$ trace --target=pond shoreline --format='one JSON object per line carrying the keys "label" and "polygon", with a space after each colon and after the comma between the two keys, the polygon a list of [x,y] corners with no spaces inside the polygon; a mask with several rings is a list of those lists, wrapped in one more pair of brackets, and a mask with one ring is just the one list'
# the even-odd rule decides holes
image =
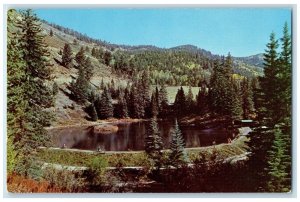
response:
{"label": "pond shoreline", "polygon": [[78,127],[83,126],[85,127],[103,125],[110,124],[127,123],[133,123],[138,122],[147,121],[147,119],[134,119],[128,118],[126,119],[115,119],[101,120],[94,122],[90,121],[90,122],[81,123],[77,124],[73,124],[57,125],[53,126],[45,127],[46,130],[55,129],[65,128],[72,127]]}
{"label": "pond shoreline", "polygon": [[[47,148],[43,147],[38,149],[37,155],[41,162],[59,164],[67,166],[78,166],[83,167],[87,166],[96,158],[101,158],[108,162],[108,167],[115,167],[121,164],[123,168],[123,166],[128,167],[132,167],[147,166],[149,163],[149,159],[144,151],[129,151],[121,152],[111,151],[103,153],[92,151],[68,149],[52,148]],[[206,160],[210,160],[214,154],[217,156],[216,160],[222,160],[236,156],[244,154],[249,151],[246,143],[248,139],[246,136],[240,136],[228,144],[221,144],[212,146],[193,148],[186,148],[187,153],[191,162],[192,162],[199,158],[199,156],[203,156]],[[169,150],[163,150],[164,157],[168,156]]]}
{"label": "pond shoreline", "polygon": [[[53,144],[50,146],[65,149],[77,149],[81,150],[100,151],[138,151],[144,149],[143,141],[149,125],[149,119],[107,119],[109,120],[98,122],[91,122],[87,124],[66,125],[62,126],[55,126],[46,128],[48,133],[52,138]],[[237,136],[239,132],[237,128],[233,128],[232,125],[210,125],[210,128],[202,128],[197,125],[193,124],[180,123],[181,131],[185,140],[186,148],[192,148],[203,147],[225,143],[229,143]],[[173,119],[157,119],[158,125],[163,141],[165,149],[169,148],[171,131],[174,126]],[[207,115],[206,120],[210,118]]]}
{"label": "pond shoreline", "polygon": [[[51,147],[38,147],[38,149],[55,150],[67,151],[72,152],[78,152],[96,154],[128,154],[133,153],[131,154],[139,153],[143,153],[144,151],[145,150],[127,151],[103,151],[99,152],[94,150],[78,149],[74,148],[69,148]],[[247,134],[239,134],[238,136],[229,143],[223,143],[215,145],[198,147],[192,147],[186,148],[184,149],[188,151],[195,150],[202,150],[209,149],[213,148],[217,146],[228,145],[233,144],[242,137],[246,135]],[[164,149],[161,151],[166,152],[170,151],[170,149]]]}

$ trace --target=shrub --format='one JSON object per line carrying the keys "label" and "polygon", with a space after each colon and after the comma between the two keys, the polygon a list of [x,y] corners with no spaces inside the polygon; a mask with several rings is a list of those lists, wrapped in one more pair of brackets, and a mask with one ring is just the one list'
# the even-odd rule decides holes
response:
{"label": "shrub", "polygon": [[64,169],[61,170],[49,167],[49,168],[44,169],[43,176],[44,179],[49,182],[51,186],[55,186],[60,188],[63,192],[82,192],[86,191],[86,188],[85,188],[87,184],[82,174],[82,171],[72,171]]}

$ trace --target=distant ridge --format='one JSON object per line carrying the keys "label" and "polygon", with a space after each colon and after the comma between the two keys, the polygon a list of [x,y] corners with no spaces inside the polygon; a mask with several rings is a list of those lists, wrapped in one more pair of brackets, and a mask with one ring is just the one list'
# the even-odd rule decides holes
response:
{"label": "distant ridge", "polygon": [[[182,45],[177,46],[169,48],[162,48],[152,45],[130,45],[114,44],[103,40],[97,39],[92,38],[85,34],[83,34],[79,32],[69,28],[66,28],[62,26],[43,20],[41,20],[42,22],[63,32],[67,34],[71,35],[75,37],[79,40],[84,41],[88,43],[94,43],[97,45],[102,46],[110,50],[119,49],[131,52],[150,51],[185,51],[193,53],[197,53],[202,55],[210,59],[220,59],[221,57],[220,55],[214,54],[209,51],[206,50],[190,44]],[[254,66],[259,68],[263,68],[263,55],[264,54],[260,53],[258,54],[245,57],[234,57],[233,55],[233,58],[236,63],[241,63],[239,62],[245,63],[249,65]]]}

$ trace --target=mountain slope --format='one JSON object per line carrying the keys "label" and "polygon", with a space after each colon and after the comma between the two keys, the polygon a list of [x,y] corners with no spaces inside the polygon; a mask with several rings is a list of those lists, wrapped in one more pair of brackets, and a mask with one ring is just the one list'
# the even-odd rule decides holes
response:
{"label": "mountain slope", "polygon": [[258,54],[246,57],[235,57],[235,59],[243,62],[247,64],[248,64],[259,67],[263,68],[263,54],[261,53],[259,54]]}
{"label": "mountain slope", "polygon": [[[107,66],[91,55],[91,50],[95,47],[100,48],[113,54],[117,53],[120,51],[127,54],[129,58],[133,58],[137,55],[141,54],[142,55],[146,52],[153,52],[155,57],[153,58],[149,57],[151,65],[156,64],[153,60],[157,55],[160,59],[160,53],[168,54],[175,52],[186,52],[212,60],[222,58],[218,55],[215,55],[208,51],[192,45],[184,45],[165,49],[150,45],[132,46],[111,44],[107,42],[92,38],[70,29],[64,28],[60,26],[51,24],[44,21],[42,23],[42,27],[46,36],[45,41],[49,47],[51,61],[53,65],[53,74],[54,80],[58,85],[60,89],[56,100],[55,109],[55,113],[57,116],[57,124],[80,123],[85,122],[87,115],[82,106],[71,100],[68,96],[69,91],[67,87],[72,80],[76,78],[77,70],[76,68],[66,68],[61,65],[61,55],[58,53],[62,50],[65,43],[70,44],[74,57],[81,47],[86,47],[90,50],[86,54],[91,59],[94,70],[94,74],[91,80],[92,85],[97,89],[102,79],[106,82],[110,82],[111,79],[118,80],[118,84],[126,85],[129,80],[127,79],[125,74],[116,74],[112,65]],[[252,57],[234,58],[234,72],[243,75],[262,75],[262,68],[259,66],[261,57]],[[182,61],[182,65],[186,66],[188,69],[199,68],[204,68],[188,61]],[[211,69],[203,70],[199,69],[199,72],[209,77]],[[50,36],[50,30],[53,30],[53,36]],[[195,76],[191,75],[186,78],[191,78]],[[76,66],[76,62],[72,63]]]}

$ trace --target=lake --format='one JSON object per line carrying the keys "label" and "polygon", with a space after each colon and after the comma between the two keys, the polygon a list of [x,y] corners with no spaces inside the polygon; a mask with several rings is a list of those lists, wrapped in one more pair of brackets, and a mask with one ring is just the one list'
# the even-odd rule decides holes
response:
{"label": "lake", "polygon": [[[96,150],[99,146],[102,150],[109,151],[133,151],[144,150],[144,144],[145,134],[149,125],[150,121],[140,121],[142,122],[110,124],[118,127],[118,131],[110,133],[95,132],[94,126],[77,126],[49,129],[48,131],[53,141],[54,147],[63,147],[64,143],[67,148],[71,148],[89,150]],[[223,128],[201,129],[195,126],[179,126],[184,138],[187,148],[193,147],[208,146],[215,144],[227,143],[229,138],[233,139],[234,135],[232,130],[228,130]],[[169,148],[171,137],[170,132],[174,126],[174,121],[158,121],[158,125],[163,141],[164,149]]]}

